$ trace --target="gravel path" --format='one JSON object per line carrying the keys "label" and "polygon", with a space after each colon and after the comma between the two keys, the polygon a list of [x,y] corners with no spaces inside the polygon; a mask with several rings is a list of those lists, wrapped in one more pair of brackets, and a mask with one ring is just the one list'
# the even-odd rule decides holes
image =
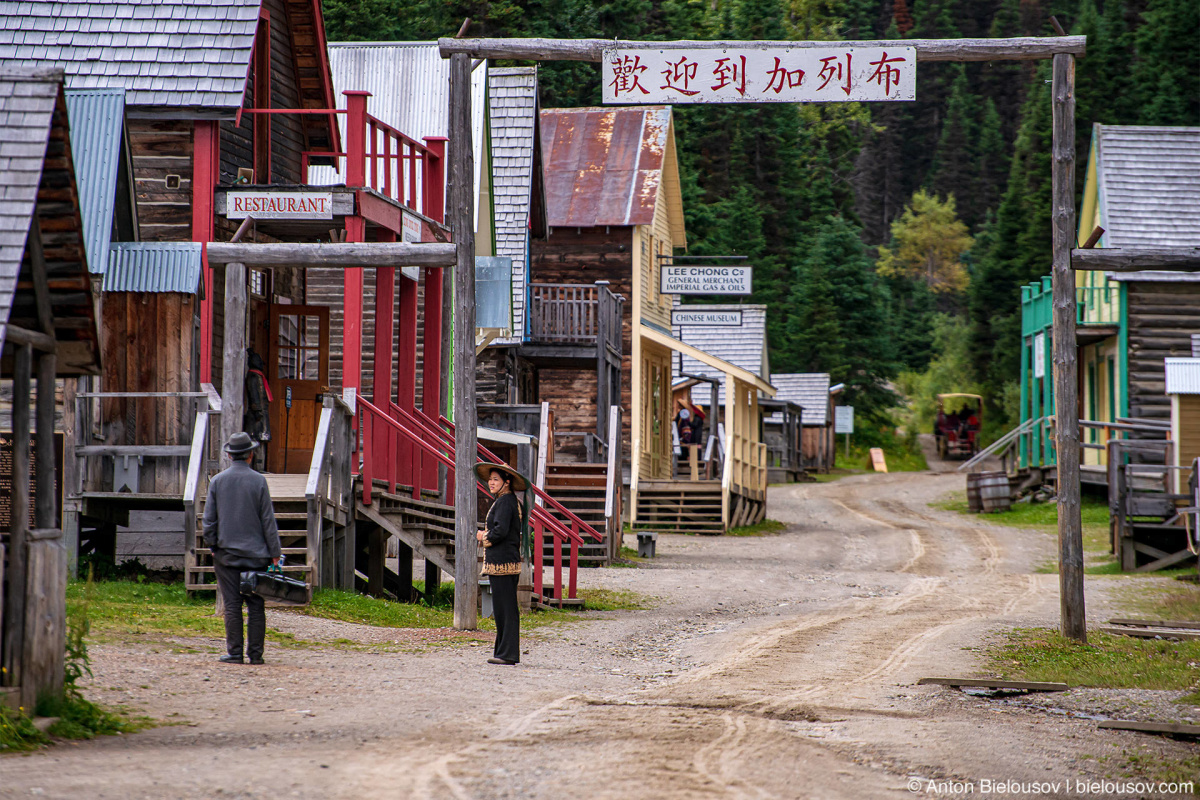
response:
{"label": "gravel path", "polygon": [[[878,798],[910,796],[914,779],[925,796],[957,796],[928,789],[930,779],[966,782],[992,780],[1050,783],[1143,774],[1153,766],[1199,755],[1197,745],[1130,733],[1100,730],[1083,714],[1181,715],[1172,693],[1076,691],[1061,695],[993,700],[915,684],[920,676],[979,672],[979,648],[1008,628],[1056,625],[1057,577],[1033,572],[1055,552],[1053,538],[932,509],[927,504],[962,486],[961,475],[923,473],[855,476],[832,483],[771,488],[770,516],[789,524],[782,534],[755,538],[661,536],[656,560],[641,568],[584,571],[582,586],[629,590],[658,598],[652,610],[583,614],[585,621],[527,630],[519,668],[489,667],[490,634],[376,629],[271,611],[270,626],[322,645],[298,648],[269,647],[265,668],[217,665],[215,640],[96,645],[91,696],[174,723],[129,736],[58,746],[29,756],[0,758],[0,797],[125,798],[558,798],[566,792],[589,798]],[[1088,576],[1089,621],[1098,622],[1121,610],[1114,589],[1121,577]]]}

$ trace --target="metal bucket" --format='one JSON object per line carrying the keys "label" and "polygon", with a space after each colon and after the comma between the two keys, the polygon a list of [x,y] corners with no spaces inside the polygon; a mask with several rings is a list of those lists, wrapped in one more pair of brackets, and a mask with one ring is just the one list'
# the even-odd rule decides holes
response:
{"label": "metal bucket", "polygon": [[1011,489],[1007,474],[1003,471],[979,473],[979,488],[982,510],[989,513],[1011,510]]}
{"label": "metal bucket", "polygon": [[969,513],[978,513],[982,511],[982,507],[979,484],[982,473],[975,472],[966,474],[966,491],[968,506]]}

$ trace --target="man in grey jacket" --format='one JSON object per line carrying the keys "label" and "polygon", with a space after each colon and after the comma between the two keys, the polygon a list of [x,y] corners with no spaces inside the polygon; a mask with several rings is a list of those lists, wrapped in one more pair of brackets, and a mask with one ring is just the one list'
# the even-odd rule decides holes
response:
{"label": "man in grey jacket", "polygon": [[213,478],[209,486],[203,518],[204,541],[212,549],[215,572],[224,607],[227,653],[219,661],[227,663],[244,663],[242,603],[247,604],[249,645],[245,652],[251,664],[262,664],[266,625],[264,599],[256,594],[243,595],[240,590],[240,572],[265,569],[270,563],[280,563],[281,546],[271,498],[265,477],[250,466],[254,450],[260,445],[245,432],[232,434],[224,449],[232,460],[232,465]]}

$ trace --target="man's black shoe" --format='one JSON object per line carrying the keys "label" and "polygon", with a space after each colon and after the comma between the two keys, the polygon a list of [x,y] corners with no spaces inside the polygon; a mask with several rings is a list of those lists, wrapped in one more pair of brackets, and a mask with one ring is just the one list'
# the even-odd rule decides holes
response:
{"label": "man's black shoe", "polygon": [[251,658],[248,662],[252,665],[262,665],[266,662],[261,658]]}
{"label": "man's black shoe", "polygon": [[219,661],[223,663],[233,663],[240,664],[245,663],[242,656],[225,655],[220,657]]}
{"label": "man's black shoe", "polygon": [[519,662],[496,658],[490,658],[487,663],[491,664],[504,665],[515,665]]}

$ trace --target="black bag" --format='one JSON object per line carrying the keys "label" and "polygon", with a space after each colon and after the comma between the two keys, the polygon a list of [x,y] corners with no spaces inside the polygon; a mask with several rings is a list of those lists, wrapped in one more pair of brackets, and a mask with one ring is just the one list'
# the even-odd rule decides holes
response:
{"label": "black bag", "polygon": [[309,603],[308,586],[304,581],[288,577],[281,572],[276,572],[256,570],[241,572],[240,590],[242,594],[255,594],[264,598],[287,604],[302,605]]}

